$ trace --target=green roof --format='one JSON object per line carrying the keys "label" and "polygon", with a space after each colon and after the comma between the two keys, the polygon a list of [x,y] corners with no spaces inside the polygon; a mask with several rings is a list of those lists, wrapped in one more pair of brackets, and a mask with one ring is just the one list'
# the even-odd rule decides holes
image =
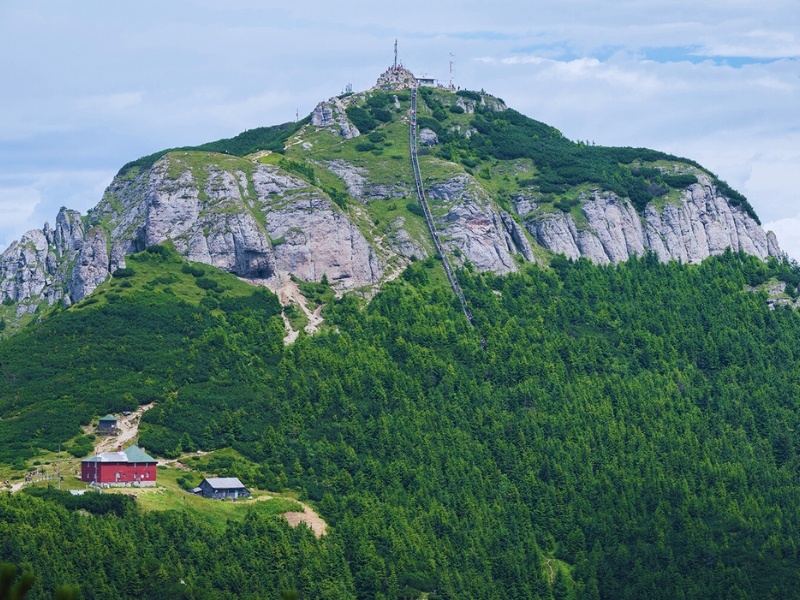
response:
{"label": "green roof", "polygon": [[99,419],[100,422],[107,421],[115,421],[115,423],[118,419],[115,417],[111,415],[106,415],[106,416]]}
{"label": "green roof", "polygon": [[142,449],[136,446],[131,446],[121,452],[106,452],[95,455],[82,460],[81,462],[88,462],[135,463],[158,462],[154,458],[145,453]]}
{"label": "green roof", "polygon": [[143,450],[137,446],[133,445],[125,449],[124,452],[127,456],[129,462],[158,462],[154,458],[150,456]]}

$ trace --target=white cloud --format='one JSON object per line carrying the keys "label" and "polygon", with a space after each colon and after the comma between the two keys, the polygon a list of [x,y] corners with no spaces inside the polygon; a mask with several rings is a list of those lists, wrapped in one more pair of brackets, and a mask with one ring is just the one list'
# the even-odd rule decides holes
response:
{"label": "white cloud", "polygon": [[791,258],[800,262],[800,214],[790,217],[768,222],[763,224],[765,230],[772,231],[776,234],[781,249]]}
{"label": "white cloud", "polygon": [[80,211],[84,214],[99,201],[104,190],[112,179],[115,172],[91,170],[81,171],[57,171],[42,173],[16,174],[9,176],[0,177],[0,246],[4,249],[13,241],[19,239],[23,233],[32,229],[40,228],[48,221],[52,226],[60,206],[66,206]]}
{"label": "white cloud", "polygon": [[34,212],[37,206],[41,201],[41,195],[38,190],[31,186],[18,187],[0,188],[0,223],[3,228],[18,227],[26,223],[28,219]]}
{"label": "white cloud", "polygon": [[99,111],[105,113],[114,113],[122,111],[138,105],[142,103],[143,92],[126,92],[120,93],[97,95],[78,99],[75,107],[81,110]]}

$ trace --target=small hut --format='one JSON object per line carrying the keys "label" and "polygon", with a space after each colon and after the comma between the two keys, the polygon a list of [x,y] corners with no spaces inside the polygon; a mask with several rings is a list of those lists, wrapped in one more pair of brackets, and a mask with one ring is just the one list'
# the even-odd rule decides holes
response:
{"label": "small hut", "polygon": [[100,418],[96,432],[99,435],[117,435],[117,418],[111,415],[107,415],[104,417]]}
{"label": "small hut", "polygon": [[249,498],[251,495],[238,478],[232,477],[226,478],[207,478],[202,481],[199,487],[191,491],[208,498],[219,499],[224,499],[228,498],[232,499],[245,498]]}

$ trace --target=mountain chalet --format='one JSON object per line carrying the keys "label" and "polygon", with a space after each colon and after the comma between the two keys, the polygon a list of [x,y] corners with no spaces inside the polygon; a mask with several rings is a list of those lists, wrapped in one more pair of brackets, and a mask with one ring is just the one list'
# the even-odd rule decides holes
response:
{"label": "mountain chalet", "polygon": [[104,452],[85,459],[81,461],[81,481],[101,486],[154,486],[156,482],[156,460],[147,454],[143,449],[134,445],[123,450],[120,445],[117,452]]}

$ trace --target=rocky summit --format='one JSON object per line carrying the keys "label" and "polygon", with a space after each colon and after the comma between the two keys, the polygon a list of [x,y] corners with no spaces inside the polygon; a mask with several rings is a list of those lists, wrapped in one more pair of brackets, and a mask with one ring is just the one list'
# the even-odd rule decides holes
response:
{"label": "rocky summit", "polygon": [[[86,297],[115,270],[125,267],[125,255],[167,242],[189,260],[216,266],[257,284],[276,285],[289,276],[312,282],[326,277],[340,291],[353,290],[369,293],[412,261],[434,255],[433,243],[415,192],[409,145],[410,90],[418,83],[407,69],[388,69],[371,90],[321,101],[306,120],[248,132],[198,147],[159,152],[124,166],[87,216],[62,207],[53,226],[27,232],[0,255],[0,300],[17,302],[17,317],[58,302],[68,305]],[[502,100],[484,92],[419,87],[419,163],[438,235],[453,264],[500,274],[517,270],[527,262],[545,263],[556,254],[612,265],[652,250],[660,259],[697,263],[730,247],[765,259],[782,254],[774,235],[763,230],[746,199],[694,161],[646,149],[597,147],[567,140],[556,129],[508,109]]]}

